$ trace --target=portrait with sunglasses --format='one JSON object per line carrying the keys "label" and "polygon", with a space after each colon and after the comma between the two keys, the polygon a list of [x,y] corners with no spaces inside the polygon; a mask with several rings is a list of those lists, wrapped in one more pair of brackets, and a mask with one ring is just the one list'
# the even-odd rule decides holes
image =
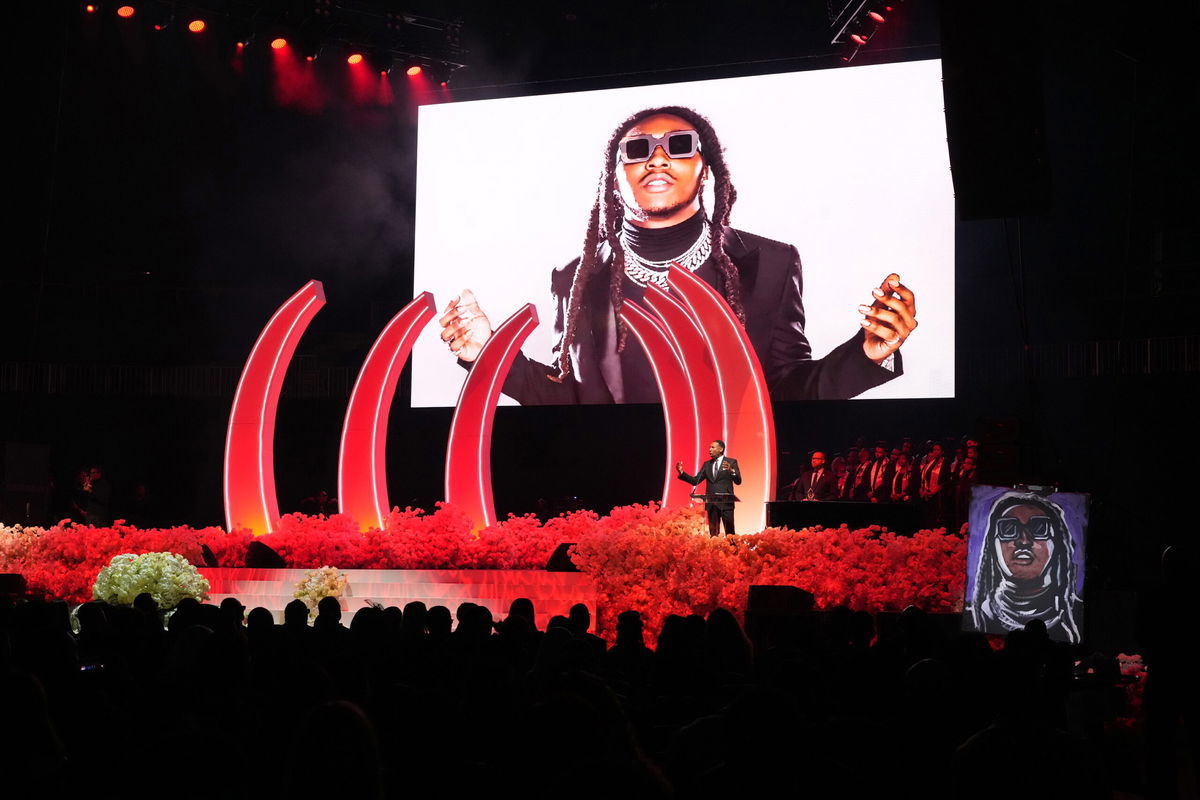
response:
{"label": "portrait with sunglasses", "polygon": [[989,486],[977,486],[973,488],[970,530],[968,578],[968,599],[964,615],[964,628],[998,634],[1015,630],[1036,619],[1044,622],[1052,638],[1062,641],[1079,642],[1081,634],[1082,602],[1077,577],[1082,574],[1076,559],[1082,555],[1082,531],[1073,535],[1062,502],[1072,509],[1071,519],[1076,519],[1078,499],[1085,496],[1068,494],[1047,496]]}

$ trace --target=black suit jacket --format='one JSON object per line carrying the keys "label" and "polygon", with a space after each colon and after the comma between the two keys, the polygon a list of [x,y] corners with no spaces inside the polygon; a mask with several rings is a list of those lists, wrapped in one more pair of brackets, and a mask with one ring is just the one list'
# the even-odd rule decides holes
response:
{"label": "black suit jacket", "polygon": [[808,492],[811,487],[814,500],[825,501],[837,499],[837,488],[833,474],[829,469],[822,468],[818,479],[816,470],[811,470],[797,481],[791,500],[808,500]]}
{"label": "black suit jacket", "polygon": [[874,461],[868,471],[868,482],[876,473],[876,469],[882,473],[878,475],[879,482],[877,486],[870,486],[868,490],[868,496],[877,501],[890,502],[892,477],[894,473],[894,466],[889,458]]}
{"label": "black suit jacket", "polygon": [[729,507],[733,505],[734,485],[740,484],[742,479],[736,459],[725,456],[724,461],[729,467],[729,471],[718,470],[714,478],[715,459],[710,459],[703,464],[696,475],[690,475],[685,472],[677,474],[677,478],[696,486],[702,481],[706,481],[704,493],[708,495],[717,494],[724,494],[729,495],[729,500],[708,500],[705,504],[706,508],[711,507]]}
{"label": "black suit jacket", "polygon": [[[725,228],[725,249],[740,275],[747,333],[761,364],[772,400],[845,399],[903,374],[901,353],[896,354],[894,372],[875,364],[862,352],[863,334],[861,330],[822,359],[814,359],[806,336],[801,263],[796,247],[730,228]],[[558,384],[548,378],[559,370],[518,354],[502,390],[523,405],[612,403],[624,396],[616,376],[621,373],[616,344],[616,318],[609,297],[609,272],[601,270],[584,289],[580,323],[570,353],[573,370],[572,377]],[[579,262],[578,258],[552,274],[551,291],[556,304],[554,357],[556,364],[561,347],[571,286]],[[725,295],[714,270],[696,272]],[[635,340],[626,346],[637,347]]]}

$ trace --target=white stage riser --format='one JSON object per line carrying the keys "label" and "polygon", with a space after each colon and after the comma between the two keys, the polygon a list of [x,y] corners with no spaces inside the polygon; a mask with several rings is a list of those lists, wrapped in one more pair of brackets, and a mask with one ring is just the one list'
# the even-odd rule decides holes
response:
{"label": "white stage riser", "polygon": [[[348,581],[347,593],[339,600],[346,617],[372,602],[387,606],[401,606],[413,601],[447,606],[453,614],[461,603],[470,602],[487,607],[498,621],[505,616],[512,601],[523,597],[533,600],[538,627],[544,629],[551,616],[567,614],[571,605],[583,601],[596,616],[595,586],[585,574],[523,570],[342,570]],[[235,597],[249,609],[265,606],[282,623],[283,608],[293,600],[296,588],[310,570],[303,569],[211,568],[200,566],[200,571],[210,583],[210,602],[217,603],[227,597]]]}

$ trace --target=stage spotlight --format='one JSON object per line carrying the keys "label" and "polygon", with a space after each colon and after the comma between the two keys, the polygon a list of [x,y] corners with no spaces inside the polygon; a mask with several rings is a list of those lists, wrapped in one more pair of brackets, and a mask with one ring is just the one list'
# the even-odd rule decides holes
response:
{"label": "stage spotlight", "polygon": [[871,11],[867,14],[872,20],[878,24],[884,23],[885,19],[882,14],[876,11]]}
{"label": "stage spotlight", "polygon": [[422,72],[422,67],[418,65],[414,65],[407,68],[406,75],[413,77],[420,75]]}
{"label": "stage spotlight", "polygon": [[352,53],[347,59],[347,63],[351,65],[357,65],[362,63],[364,59],[363,55],[359,53]]}
{"label": "stage spotlight", "polygon": [[287,47],[287,40],[281,37],[272,40],[270,44],[271,48],[277,50],[281,50]]}
{"label": "stage spotlight", "polygon": [[187,26],[188,30],[193,33],[200,33],[204,31],[206,27],[206,23],[200,19],[193,19]]}
{"label": "stage spotlight", "polygon": [[127,5],[119,7],[116,12],[119,17],[126,19],[131,18],[135,13],[134,7]]}
{"label": "stage spotlight", "polygon": [[85,11],[90,14],[96,12],[96,6],[92,4],[87,4],[85,7]]}

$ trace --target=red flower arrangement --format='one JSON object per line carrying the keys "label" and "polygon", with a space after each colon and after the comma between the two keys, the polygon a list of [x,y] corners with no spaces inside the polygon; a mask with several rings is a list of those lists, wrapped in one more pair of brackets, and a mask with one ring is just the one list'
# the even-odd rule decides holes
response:
{"label": "red flower arrangement", "polygon": [[821,609],[842,605],[873,612],[897,610],[913,603],[931,612],[961,612],[965,580],[966,538],[937,531],[922,531],[908,538],[873,527],[852,531],[846,527],[795,531],[771,528],[757,534],[715,539],[703,534],[704,518],[698,509],[663,510],[653,506],[634,506],[616,510],[578,541],[572,560],[595,579],[600,608],[600,629],[612,631],[616,613],[631,608],[641,612],[647,631],[655,635],[668,613],[706,613],[719,605],[742,614],[750,585],[792,585],[811,591]]}
{"label": "red flower arrangement", "polygon": [[[469,519],[455,507],[442,504],[432,513],[392,510],[381,529],[361,530],[348,515],[317,516],[285,515],[274,532],[260,538],[295,569],[335,565],[340,569],[542,569],[559,542],[576,542],[571,559],[596,582],[599,611],[598,628],[611,635],[618,611],[634,608],[642,613],[648,632],[655,635],[667,614],[705,613],[719,606],[743,613],[750,584],[794,585],[812,591],[820,608],[843,604],[868,611],[899,610],[912,603],[932,612],[961,611],[965,576],[966,536],[924,530],[908,538],[877,529],[819,528],[794,531],[779,528],[732,538],[709,538],[699,509],[663,509],[654,504],[619,507],[603,518],[590,511],[577,512],[542,523],[532,516],[511,517],[472,535]],[[202,562],[201,548],[207,544],[222,565],[241,565],[252,537],[247,531],[181,527],[143,530],[119,522],[109,527],[79,526],[64,522],[47,529],[0,527],[0,571],[24,573],[30,588],[77,603],[89,598],[97,572],[118,553],[177,552],[196,564]]]}
{"label": "red flower arrangement", "polygon": [[245,531],[230,533],[215,527],[196,529],[185,526],[160,529],[138,529],[119,520],[111,526],[99,527],[76,525],[65,520],[47,529],[0,527],[0,571],[22,573],[30,589],[73,602],[81,602],[91,598],[91,589],[100,570],[116,555],[123,553],[173,552],[182,555],[192,564],[203,564],[202,547],[207,544],[219,560],[228,563],[242,563],[251,536]]}

